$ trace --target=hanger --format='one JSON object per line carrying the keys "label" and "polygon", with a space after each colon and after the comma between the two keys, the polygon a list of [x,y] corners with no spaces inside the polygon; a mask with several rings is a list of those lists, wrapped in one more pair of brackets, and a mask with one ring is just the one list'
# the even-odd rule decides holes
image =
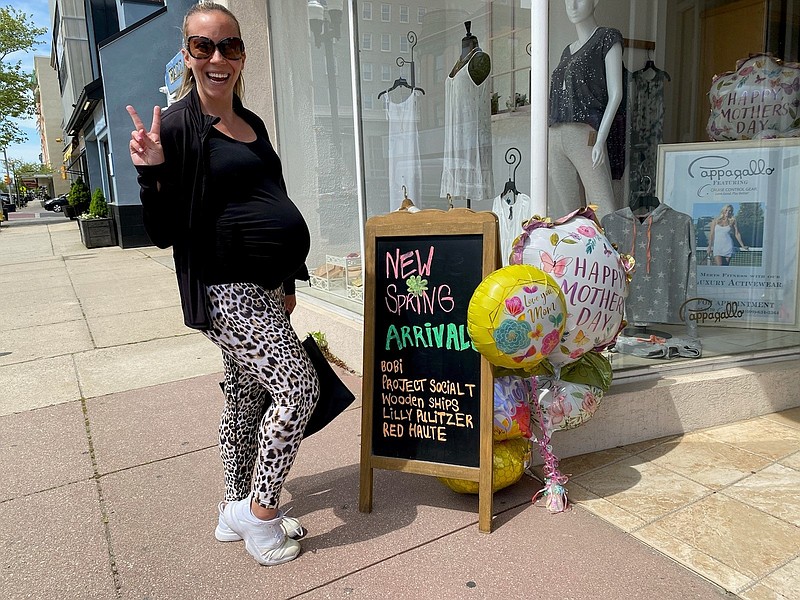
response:
{"label": "hanger", "polygon": [[500,198],[506,198],[505,202],[509,207],[509,219],[513,219],[513,206],[519,193],[515,184],[515,173],[521,161],[521,151],[515,147],[510,147],[505,154],[505,161],[509,166],[509,178],[505,185]]}
{"label": "hanger", "polygon": [[414,212],[418,211],[413,201],[408,197],[407,193],[407,189],[405,185],[403,185],[402,190],[404,198],[403,199],[400,208],[397,210],[403,211]]}
{"label": "hanger", "polygon": [[659,206],[660,202],[658,198],[650,193],[652,181],[648,175],[645,175],[641,178],[643,183],[646,179],[647,185],[644,191],[637,192],[631,200],[629,206],[630,210],[636,212],[634,211],[641,209],[645,209],[649,211]]}
{"label": "hanger", "polygon": [[643,73],[647,71],[653,71],[654,74],[663,74],[667,81],[671,81],[670,75],[665,71],[657,67],[652,59],[651,54],[650,55],[651,50],[648,50],[648,59],[645,64],[643,68],[639,70],[639,73]]}
{"label": "hanger", "polygon": [[384,95],[400,87],[410,88],[413,92],[415,88],[412,88],[404,77],[400,76],[400,77],[396,79],[391,87],[383,91],[378,94],[378,98],[380,98]]}
{"label": "hanger", "polygon": [[415,65],[413,55],[417,41],[417,37],[415,31],[409,31],[406,36],[411,45],[410,50],[411,60],[407,61],[402,57],[398,57],[395,61],[398,67],[402,68],[407,63],[410,67],[411,84],[402,75],[396,79],[391,87],[379,93],[377,98],[381,98],[385,94],[390,92],[399,87],[404,87],[409,89],[413,92],[418,91],[425,95],[424,89],[415,86]]}
{"label": "hanger", "polygon": [[519,193],[515,184],[515,174],[521,160],[521,151],[515,147],[510,147],[505,154],[505,161],[509,166],[509,178],[505,185],[503,192],[501,193],[501,197],[505,196],[510,193],[513,193],[513,198],[508,202],[512,204]]}

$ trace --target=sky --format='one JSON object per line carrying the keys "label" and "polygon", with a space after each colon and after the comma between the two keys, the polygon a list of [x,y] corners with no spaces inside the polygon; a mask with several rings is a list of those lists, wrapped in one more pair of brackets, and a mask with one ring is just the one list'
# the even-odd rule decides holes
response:
{"label": "sky", "polygon": [[[39,27],[47,27],[47,33],[41,37],[46,43],[36,46],[33,51],[28,53],[18,52],[9,55],[6,59],[7,63],[11,62],[22,61],[23,69],[28,72],[33,72],[34,56],[49,56],[52,31],[49,15],[48,0],[25,0],[21,2],[17,0],[6,1],[1,3],[6,6],[10,5],[17,9],[30,15],[35,25]],[[38,163],[41,150],[35,119],[31,118],[18,122],[29,139],[24,144],[12,145],[8,146],[7,153],[9,158],[16,158],[26,162]]]}

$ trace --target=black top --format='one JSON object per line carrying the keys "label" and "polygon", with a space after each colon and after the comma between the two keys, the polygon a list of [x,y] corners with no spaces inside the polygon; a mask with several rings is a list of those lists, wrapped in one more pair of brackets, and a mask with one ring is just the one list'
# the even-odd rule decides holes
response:
{"label": "black top", "polygon": [[[209,327],[204,272],[208,264],[209,248],[215,248],[215,214],[216,198],[212,197],[209,167],[209,139],[219,119],[203,113],[197,92],[194,88],[188,95],[171,105],[162,115],[161,141],[166,161],[160,165],[137,167],[144,226],[153,243],[161,248],[172,247],[185,324],[189,327],[202,330]],[[234,111],[250,125],[259,137],[269,142],[266,128],[259,117],[243,107],[238,97],[234,96]],[[286,294],[295,294],[295,279],[307,280],[309,276],[304,264],[297,271],[284,280],[283,284]],[[287,187],[279,170],[275,175],[284,193]]]}
{"label": "black top", "polygon": [[281,167],[279,158],[267,140],[261,136],[251,143],[239,142],[212,128],[209,138],[209,181],[215,221],[215,246],[204,273],[205,284],[241,282],[257,283],[269,289],[277,288],[302,266],[310,248],[310,234],[304,218],[280,184]]}
{"label": "black top", "polygon": [[609,99],[608,94],[605,64],[606,55],[614,45],[623,41],[621,33],[613,28],[598,27],[589,39],[573,54],[569,45],[563,51],[560,63],[552,73],[550,91],[549,124],[569,122],[585,123],[598,130]]}

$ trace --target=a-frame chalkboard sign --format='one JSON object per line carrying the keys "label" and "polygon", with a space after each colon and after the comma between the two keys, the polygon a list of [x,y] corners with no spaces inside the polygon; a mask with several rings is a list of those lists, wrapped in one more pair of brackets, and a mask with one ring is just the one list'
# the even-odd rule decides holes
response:
{"label": "a-frame chalkboard sign", "polygon": [[490,364],[473,348],[466,328],[468,305],[475,288],[498,266],[498,226],[495,214],[459,208],[448,211],[431,210],[409,213],[402,211],[368,219],[366,226],[365,269],[362,434],[359,510],[369,513],[372,509],[373,469],[378,468],[479,482],[479,531],[490,532],[492,520],[492,461],[493,383]]}

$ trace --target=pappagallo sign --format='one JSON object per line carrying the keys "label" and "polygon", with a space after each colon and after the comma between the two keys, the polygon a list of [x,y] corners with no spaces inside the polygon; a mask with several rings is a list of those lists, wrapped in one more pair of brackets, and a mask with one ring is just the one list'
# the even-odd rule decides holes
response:
{"label": "pappagallo sign", "polygon": [[738,62],[735,70],[715,77],[708,94],[711,105],[711,112],[706,131],[712,140],[738,140],[762,137],[800,137],[800,67],[793,63],[784,63],[766,54],[760,54]]}

